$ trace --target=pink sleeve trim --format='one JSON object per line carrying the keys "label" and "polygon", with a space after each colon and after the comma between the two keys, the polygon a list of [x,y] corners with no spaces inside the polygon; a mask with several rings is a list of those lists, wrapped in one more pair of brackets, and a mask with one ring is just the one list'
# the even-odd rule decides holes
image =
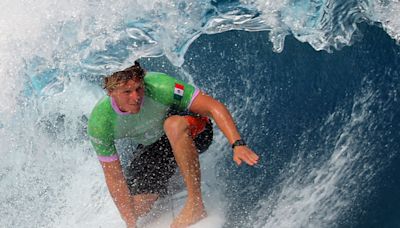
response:
{"label": "pink sleeve trim", "polygon": [[198,95],[200,91],[201,90],[196,87],[194,93],[188,106],[188,110],[190,108],[194,100]]}
{"label": "pink sleeve trim", "polygon": [[115,154],[111,156],[102,156],[98,155],[98,159],[103,162],[110,162],[114,161],[119,160],[119,158],[117,154]]}

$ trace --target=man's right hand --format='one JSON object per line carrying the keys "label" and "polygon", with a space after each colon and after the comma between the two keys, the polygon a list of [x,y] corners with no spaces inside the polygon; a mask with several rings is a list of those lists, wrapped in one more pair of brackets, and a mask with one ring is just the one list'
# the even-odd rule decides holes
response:
{"label": "man's right hand", "polygon": [[128,228],[136,228],[136,222],[137,218],[135,212],[131,195],[122,171],[119,159],[115,161],[107,162],[101,162],[103,169],[107,185],[111,195],[120,213],[122,218],[125,222]]}

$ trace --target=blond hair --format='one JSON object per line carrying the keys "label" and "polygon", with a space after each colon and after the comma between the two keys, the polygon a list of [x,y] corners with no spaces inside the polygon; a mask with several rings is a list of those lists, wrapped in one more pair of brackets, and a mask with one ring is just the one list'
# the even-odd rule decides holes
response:
{"label": "blond hair", "polygon": [[145,71],[140,65],[137,61],[135,61],[133,66],[132,66],[121,71],[116,72],[111,75],[104,78],[104,84],[103,88],[109,92],[110,92],[118,86],[126,83],[130,80],[137,78],[141,80],[143,79],[145,75]]}

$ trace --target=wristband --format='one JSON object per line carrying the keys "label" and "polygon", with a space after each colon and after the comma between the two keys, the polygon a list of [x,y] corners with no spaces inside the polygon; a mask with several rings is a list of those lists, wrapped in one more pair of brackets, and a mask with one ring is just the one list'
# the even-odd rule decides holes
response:
{"label": "wristband", "polygon": [[246,146],[247,145],[245,141],[243,139],[239,139],[235,141],[232,145],[232,149],[233,149],[237,146]]}

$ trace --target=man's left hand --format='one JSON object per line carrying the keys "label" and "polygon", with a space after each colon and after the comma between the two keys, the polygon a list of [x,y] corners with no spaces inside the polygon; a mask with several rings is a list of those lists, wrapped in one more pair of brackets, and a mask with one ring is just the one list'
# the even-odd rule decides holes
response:
{"label": "man's left hand", "polygon": [[249,148],[246,146],[236,146],[234,149],[233,154],[234,152],[233,159],[237,164],[237,165],[241,165],[242,162],[244,162],[251,166],[257,164],[259,157],[258,155]]}

